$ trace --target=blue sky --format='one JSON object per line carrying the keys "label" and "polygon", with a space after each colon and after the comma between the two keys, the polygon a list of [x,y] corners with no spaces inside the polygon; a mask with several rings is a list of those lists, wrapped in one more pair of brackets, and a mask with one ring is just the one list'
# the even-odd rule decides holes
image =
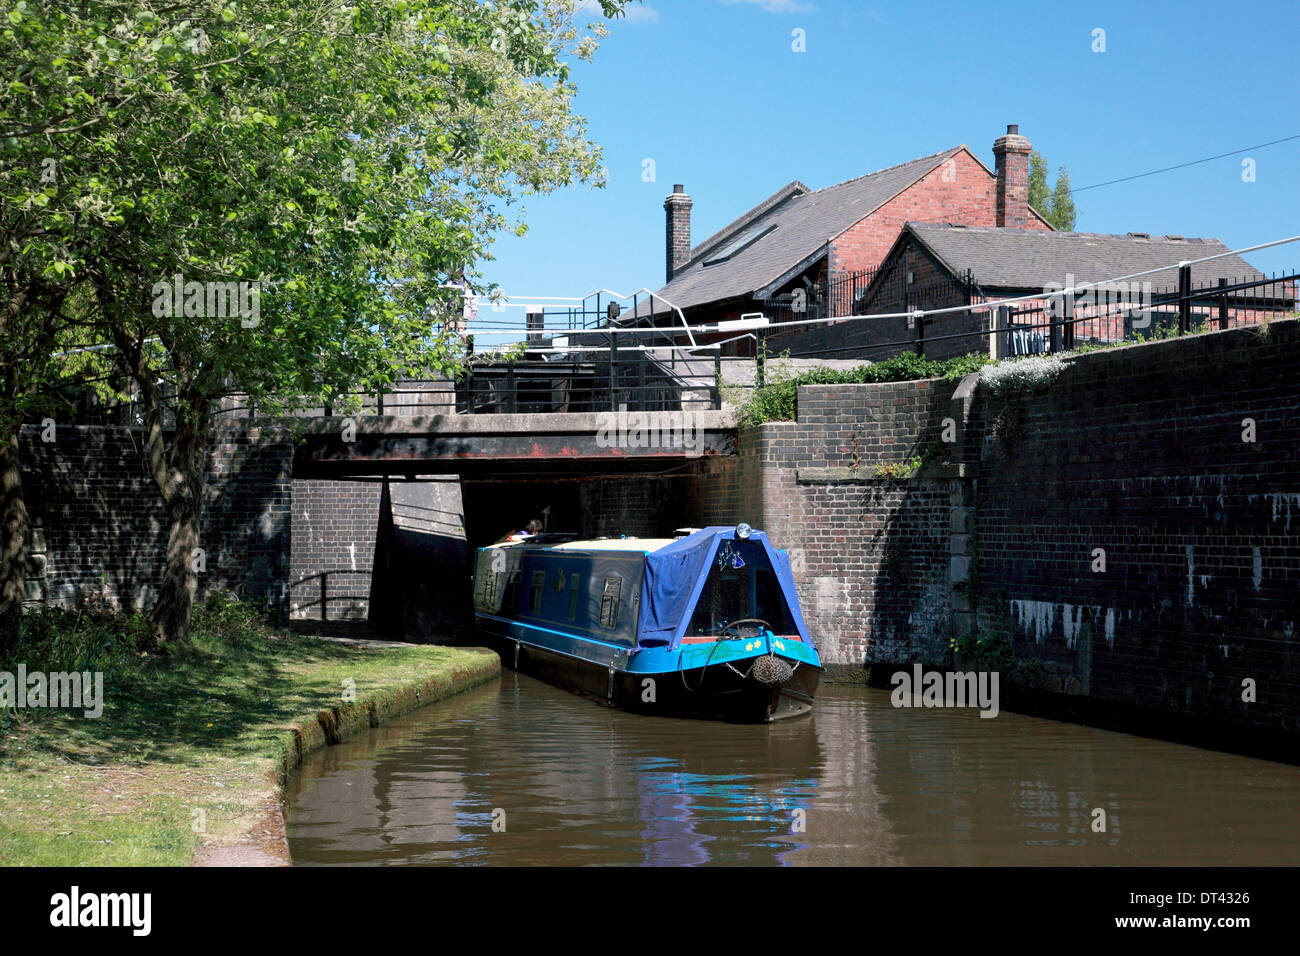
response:
{"label": "blue sky", "polygon": [[[996,4],[815,0],[648,0],[614,23],[593,62],[576,66],[577,106],[604,152],[610,180],[604,190],[580,187],[526,200],[527,236],[500,238],[484,274],[512,296],[581,295],[602,286],[624,292],[661,286],[664,276],[664,197],[680,182],[694,199],[692,237],[697,242],[794,178],[817,188],[963,143],[992,168],[991,142],[1014,122],[1054,168],[1064,163],[1076,188],[1300,134],[1300,85],[1295,72],[1300,6],[1295,0],[1244,4],[1199,2],[1007,3]],[[1286,143],[1135,181],[1078,192],[1080,231],[1214,236],[1234,248],[1300,233],[1300,138]],[[1247,256],[1266,272],[1300,265],[1300,243]],[[1255,160],[1255,182],[1241,179],[1244,158]],[[791,50],[795,29],[804,31],[806,53]],[[1095,29],[1105,30],[1105,52],[1093,52]],[[654,160],[655,182],[642,181],[645,159]]]}

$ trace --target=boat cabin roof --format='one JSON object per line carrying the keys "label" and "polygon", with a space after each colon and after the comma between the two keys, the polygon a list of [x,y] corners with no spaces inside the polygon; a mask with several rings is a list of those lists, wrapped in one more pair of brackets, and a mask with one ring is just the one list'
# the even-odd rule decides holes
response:
{"label": "boat cabin roof", "polygon": [[486,546],[485,549],[525,547],[559,551],[596,551],[653,553],[679,540],[670,538],[603,538],[557,542],[545,540],[545,536],[540,536],[544,540],[536,541],[527,539],[511,542],[502,542]]}

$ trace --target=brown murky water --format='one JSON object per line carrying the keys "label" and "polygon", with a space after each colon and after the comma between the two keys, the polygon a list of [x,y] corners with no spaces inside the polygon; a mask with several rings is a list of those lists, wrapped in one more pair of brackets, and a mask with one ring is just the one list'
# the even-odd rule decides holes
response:
{"label": "brown murky water", "polygon": [[[843,686],[822,687],[813,716],[770,726],[743,726],[627,715],[507,671],[499,684],[477,689],[311,756],[289,785],[287,820],[292,856],[299,865],[394,864],[618,865],[665,864],[1294,865],[1300,856],[1300,768],[1012,714],[982,720],[974,710],[894,709],[886,691]],[[1093,808],[1106,810],[1106,833],[1092,832]]]}

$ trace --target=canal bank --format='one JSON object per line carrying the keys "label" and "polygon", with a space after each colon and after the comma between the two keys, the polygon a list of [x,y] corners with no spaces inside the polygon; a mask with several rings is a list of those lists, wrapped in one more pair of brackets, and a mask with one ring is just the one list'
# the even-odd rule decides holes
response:
{"label": "canal bank", "polygon": [[91,669],[104,673],[103,716],[91,720],[79,711],[45,709],[10,712],[0,717],[0,865],[275,865],[289,862],[280,802],[287,774],[309,753],[360,730],[499,677],[499,659],[482,649],[340,641],[274,631],[253,623],[244,611],[227,608],[197,613],[190,645],[173,650],[168,661],[135,653],[128,619],[109,614],[93,632],[50,629],[61,639],[48,646],[37,640],[23,650],[30,664],[58,670],[53,648],[73,640],[99,648]]}
{"label": "canal bank", "polygon": [[234,843],[202,847],[195,853],[191,866],[278,866],[291,864],[283,808],[286,782],[307,756],[323,748],[447,698],[499,678],[501,669],[499,657],[488,649],[435,647],[376,640],[356,641],[319,638],[353,648],[359,653],[382,654],[399,648],[426,653],[434,651],[444,658],[432,672],[392,680],[349,702],[325,708],[297,720],[288,728],[289,740],[281,739],[275,759],[274,787],[266,788],[258,803],[259,810]]}

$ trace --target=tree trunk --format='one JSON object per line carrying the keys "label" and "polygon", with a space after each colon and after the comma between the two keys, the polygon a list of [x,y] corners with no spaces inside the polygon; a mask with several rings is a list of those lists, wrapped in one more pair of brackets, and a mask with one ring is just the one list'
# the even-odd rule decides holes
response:
{"label": "tree trunk", "polygon": [[167,486],[163,491],[170,524],[163,582],[150,616],[151,632],[156,644],[164,645],[187,639],[198,579],[197,569],[203,504],[203,488],[208,416],[200,411],[194,424],[180,425],[174,437]]}
{"label": "tree trunk", "polygon": [[0,659],[10,659],[18,649],[23,601],[25,596],[25,568],[28,555],[28,516],[22,491],[19,452],[20,420],[14,418],[5,421],[3,432],[0,436]]}
{"label": "tree trunk", "polygon": [[186,640],[197,586],[197,555],[202,514],[207,441],[211,423],[211,405],[204,391],[196,383],[197,365],[160,330],[159,334],[173,364],[178,382],[174,403],[177,424],[169,445],[164,428],[164,399],[158,384],[159,376],[151,366],[144,349],[145,334],[130,332],[109,288],[101,287],[101,302],[107,303],[113,319],[110,326],[121,364],[136,383],[144,409],[146,465],[168,513],[169,531],[162,584],[149,618],[149,642],[154,648]]}

